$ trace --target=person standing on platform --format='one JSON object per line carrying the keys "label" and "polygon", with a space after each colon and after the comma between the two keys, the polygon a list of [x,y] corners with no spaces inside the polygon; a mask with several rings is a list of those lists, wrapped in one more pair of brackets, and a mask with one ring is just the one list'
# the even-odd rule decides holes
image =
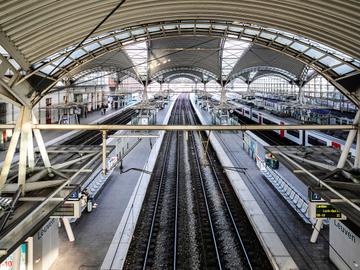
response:
{"label": "person standing on platform", "polygon": [[106,107],[104,103],[103,103],[101,108],[103,116],[104,115],[106,114]]}

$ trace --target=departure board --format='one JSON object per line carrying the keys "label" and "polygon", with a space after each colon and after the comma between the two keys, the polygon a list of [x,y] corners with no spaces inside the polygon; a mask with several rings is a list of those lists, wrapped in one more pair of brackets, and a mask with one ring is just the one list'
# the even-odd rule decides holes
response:
{"label": "departure board", "polygon": [[331,205],[325,204],[317,204],[316,207],[316,218],[342,218],[342,215],[340,211],[336,209]]}

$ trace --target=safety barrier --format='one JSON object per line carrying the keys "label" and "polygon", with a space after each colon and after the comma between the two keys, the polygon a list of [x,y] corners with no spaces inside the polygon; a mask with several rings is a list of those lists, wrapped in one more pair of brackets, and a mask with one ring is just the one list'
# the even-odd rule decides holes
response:
{"label": "safety barrier", "polygon": [[299,192],[289,183],[284,179],[277,173],[267,166],[263,160],[258,156],[256,156],[256,163],[258,167],[264,176],[283,197],[289,204],[299,215],[303,219],[305,223],[310,224],[315,224],[316,219],[311,219],[308,215],[308,199]]}

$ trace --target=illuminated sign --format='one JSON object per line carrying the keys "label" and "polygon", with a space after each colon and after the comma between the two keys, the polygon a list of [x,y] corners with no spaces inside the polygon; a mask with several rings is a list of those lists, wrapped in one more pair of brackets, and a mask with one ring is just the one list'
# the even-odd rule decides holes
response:
{"label": "illuminated sign", "polygon": [[336,209],[331,205],[327,204],[317,204],[316,207],[316,218],[342,218],[342,215],[340,211]]}

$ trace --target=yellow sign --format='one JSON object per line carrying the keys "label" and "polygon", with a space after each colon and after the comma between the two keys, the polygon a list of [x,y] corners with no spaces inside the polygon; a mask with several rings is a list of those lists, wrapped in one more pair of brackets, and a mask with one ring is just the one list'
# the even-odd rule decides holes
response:
{"label": "yellow sign", "polygon": [[336,209],[331,205],[327,204],[317,204],[316,207],[316,218],[342,218],[342,215],[340,211]]}

